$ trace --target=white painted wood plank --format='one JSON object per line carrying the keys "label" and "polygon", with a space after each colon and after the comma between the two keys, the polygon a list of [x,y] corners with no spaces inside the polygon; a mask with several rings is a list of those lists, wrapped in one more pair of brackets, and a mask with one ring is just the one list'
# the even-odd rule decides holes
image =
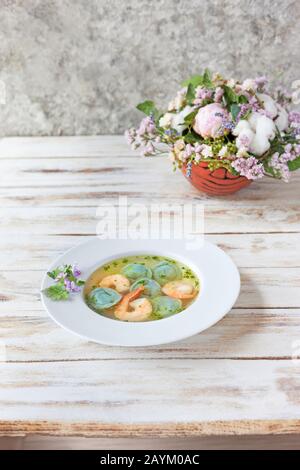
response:
{"label": "white painted wood plank", "polygon": [[[233,259],[239,267],[300,267],[300,250],[297,249],[300,241],[300,233],[272,234],[265,233],[259,234],[253,234],[223,234],[221,235],[209,234],[205,236],[206,240],[215,243],[226,251]],[[11,234],[0,238],[0,270],[34,270],[47,269],[50,264],[57,257],[65,251],[89,238],[84,236],[60,236]]]}
{"label": "white painted wood plank", "polygon": [[[0,207],[0,213],[3,234],[32,234],[71,235],[71,234],[94,235],[98,224],[101,218],[96,216],[97,207],[52,207],[31,206],[25,207],[8,208]],[[267,205],[259,206],[255,204],[242,209],[238,207],[223,208],[219,207],[205,207],[205,233],[253,233],[300,232],[300,217],[298,205],[291,206],[287,209],[284,205],[271,207]],[[108,207],[108,201],[99,199],[99,205]],[[107,223],[114,223],[115,219],[107,217]],[[181,213],[182,209],[178,208],[177,212]]]}
{"label": "white painted wood plank", "polygon": [[[140,198],[153,196],[157,199],[166,198],[171,201],[185,202],[191,200],[205,201],[208,205],[228,207],[232,205],[241,207],[249,201],[264,202],[267,198],[270,204],[278,202],[288,205],[294,203],[299,199],[299,185],[300,177],[299,173],[295,171],[289,185],[280,181],[267,179],[254,183],[244,190],[236,194],[218,198],[213,198],[199,192],[188,183],[179,171],[174,173],[169,161],[164,158],[142,158],[134,154],[129,156],[117,155],[108,157],[56,158],[39,159],[35,158],[15,160],[11,158],[3,159],[1,164],[2,170],[0,177],[1,189],[0,200],[11,205],[21,203],[24,197],[26,202],[33,202],[43,204],[69,204],[71,198],[78,205],[94,205],[103,192],[104,197],[112,197],[120,192]],[[76,183],[76,191],[73,190]]]}
{"label": "white painted wood plank", "polygon": [[57,158],[68,158],[94,156],[99,156],[128,155],[133,153],[127,144],[123,136],[116,136],[105,135],[101,136],[70,136],[48,137],[14,137],[2,138],[0,141],[0,158],[46,158],[50,157]]}
{"label": "white painted wood plank", "polygon": [[[267,203],[271,213],[279,207],[279,210],[293,208],[297,208],[299,180],[294,182],[297,187],[296,191],[286,191],[287,187],[281,188],[274,188],[274,197],[268,199],[269,189],[265,188],[260,188],[256,191],[249,188],[245,189],[239,199],[233,195],[223,200],[213,199],[190,188],[189,182],[179,180],[174,186],[174,191],[170,184],[160,183],[154,175],[153,180],[149,179],[146,184],[142,179],[138,182],[131,182],[126,176],[120,181],[114,181],[99,177],[98,180],[88,181],[79,184],[75,178],[69,180],[68,184],[62,181],[59,185],[54,184],[52,179],[47,181],[44,185],[40,184],[35,186],[23,179],[22,185],[18,186],[13,183],[13,187],[4,188],[4,183],[0,188],[0,205],[13,208],[18,207],[28,208],[32,206],[53,207],[96,207],[104,201],[110,204],[116,204],[119,196],[127,196],[129,203],[136,202],[149,205],[161,203],[162,199],[170,204],[181,204],[186,203],[203,204],[206,210],[231,210],[240,212],[244,209],[261,208],[265,212]],[[268,227],[272,230],[271,220]]]}
{"label": "white painted wood plank", "polygon": [[72,362],[50,363],[0,364],[0,420],[4,420],[77,422],[120,423],[126,424],[175,422],[179,424],[211,421],[236,420],[300,419],[300,368],[291,361],[272,361],[260,360],[250,361],[228,360],[178,360],[128,361],[120,359],[119,361],[93,361],[82,363]]}
{"label": "white painted wood plank", "polygon": [[300,322],[300,309],[234,309],[226,317],[213,327],[200,334],[182,341],[170,344],[144,348],[129,348],[107,347],[83,340],[57,326],[47,315],[43,310],[34,312],[22,312],[9,316],[1,315],[0,326],[0,362],[85,361],[104,359],[149,360],[158,359],[218,358],[251,359],[257,358],[290,359],[299,356],[298,362],[300,367],[300,344],[299,340]]}

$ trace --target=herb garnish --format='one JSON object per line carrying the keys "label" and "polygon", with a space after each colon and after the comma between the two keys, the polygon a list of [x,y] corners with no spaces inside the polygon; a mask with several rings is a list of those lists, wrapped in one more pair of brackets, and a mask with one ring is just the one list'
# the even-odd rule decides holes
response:
{"label": "herb garnish", "polygon": [[85,281],[79,279],[81,272],[76,265],[69,265],[65,264],[67,265],[59,266],[50,272],[46,272],[48,276],[55,281],[55,284],[43,290],[46,296],[50,298],[55,301],[65,300],[69,299],[71,293],[79,292],[81,288]]}

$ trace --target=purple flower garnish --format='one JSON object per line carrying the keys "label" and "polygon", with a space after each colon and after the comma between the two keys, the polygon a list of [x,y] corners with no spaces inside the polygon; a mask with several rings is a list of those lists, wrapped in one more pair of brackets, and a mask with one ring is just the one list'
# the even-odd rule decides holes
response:
{"label": "purple flower garnish", "polygon": [[188,162],[186,171],[186,175],[189,179],[191,177],[192,171],[192,162],[190,162],[192,161]]}
{"label": "purple flower garnish", "polygon": [[195,99],[193,103],[194,105],[198,105],[198,106],[202,105],[204,101],[212,98],[212,91],[206,88],[198,87],[197,87],[195,95]]}
{"label": "purple flower garnish", "polygon": [[223,121],[222,126],[225,129],[229,130],[233,130],[235,128],[235,124],[231,121]]}
{"label": "purple flower garnish", "polygon": [[72,269],[74,277],[76,277],[76,278],[80,276],[81,274],[81,272],[75,263],[72,267]]}
{"label": "purple flower garnish", "polygon": [[222,100],[224,93],[224,92],[223,88],[219,87],[217,87],[215,93],[214,100],[216,103],[220,103]]}
{"label": "purple flower garnish", "polygon": [[297,143],[294,147],[292,144],[286,144],[284,153],[280,154],[278,152],[274,153],[270,161],[270,165],[279,175],[285,182],[288,182],[290,178],[290,171],[288,166],[288,162],[293,161],[299,154],[300,147]]}
{"label": "purple flower garnish", "polygon": [[56,282],[57,280],[57,282],[65,278],[66,277],[66,273],[64,272],[60,272],[55,279]]}
{"label": "purple flower garnish", "polygon": [[231,165],[236,171],[240,173],[240,175],[244,176],[248,179],[254,180],[263,177],[264,173],[264,171],[263,164],[258,162],[256,158],[251,156],[252,157],[246,158],[239,158],[233,161]]}
{"label": "purple flower garnish", "polygon": [[74,281],[71,281],[67,279],[65,279],[64,283],[65,287],[68,292],[78,292],[80,291],[80,287],[76,285]]}

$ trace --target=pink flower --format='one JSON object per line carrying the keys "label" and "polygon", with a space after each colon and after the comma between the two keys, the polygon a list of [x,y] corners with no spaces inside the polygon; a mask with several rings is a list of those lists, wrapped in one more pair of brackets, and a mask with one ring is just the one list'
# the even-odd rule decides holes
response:
{"label": "pink flower", "polygon": [[201,106],[204,100],[210,99],[212,96],[212,91],[206,88],[200,86],[196,88],[195,99],[193,103],[193,104]]}
{"label": "pink flower", "polygon": [[212,103],[200,108],[196,116],[193,128],[195,132],[205,138],[211,137],[214,138],[224,134],[225,130],[223,126],[223,122],[229,120],[229,115],[227,111],[220,104],[216,103]]}
{"label": "pink flower", "polygon": [[224,92],[223,88],[219,87],[217,87],[215,91],[214,101],[217,103],[220,103],[222,100],[224,93]]}

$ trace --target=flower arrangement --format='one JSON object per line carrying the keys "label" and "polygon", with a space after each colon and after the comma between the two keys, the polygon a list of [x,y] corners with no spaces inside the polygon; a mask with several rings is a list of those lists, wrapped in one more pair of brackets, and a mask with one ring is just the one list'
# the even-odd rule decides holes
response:
{"label": "flower arrangement", "polygon": [[[232,79],[225,79],[219,74],[213,75],[206,69],[203,75],[196,75],[185,81],[175,97],[169,104],[167,111],[159,111],[152,101],[145,101],[136,107],[146,115],[137,129],[131,128],[125,134],[133,149],[140,149],[144,156],[160,155],[168,152],[175,169],[179,167],[192,182],[201,189],[209,193],[220,193],[233,192],[248,184],[253,180],[267,176],[289,181],[291,171],[300,168],[300,113],[289,109],[292,101],[291,96],[279,88],[272,92],[268,88],[268,82],[266,78],[247,79],[242,82]],[[216,180],[227,179],[230,187],[226,191],[223,180],[221,192],[213,188]],[[206,184],[201,184],[204,177],[205,170]],[[193,172],[200,177],[193,180]]]}

